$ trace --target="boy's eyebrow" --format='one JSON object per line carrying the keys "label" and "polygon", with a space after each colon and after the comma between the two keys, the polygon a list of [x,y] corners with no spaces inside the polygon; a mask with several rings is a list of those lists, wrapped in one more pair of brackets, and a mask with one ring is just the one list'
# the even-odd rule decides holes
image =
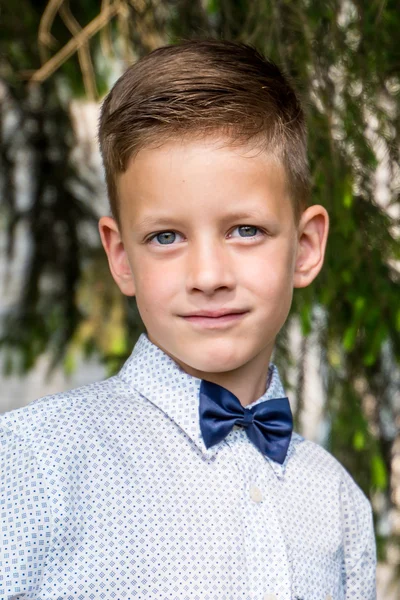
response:
{"label": "boy's eyebrow", "polygon": [[[157,217],[147,216],[137,223],[137,229],[144,229],[161,226],[179,225],[182,224],[182,219],[174,217],[170,217],[164,216]],[[251,219],[258,219],[267,217],[256,211],[248,211],[246,212],[240,211],[231,213],[225,216],[220,220],[223,222],[227,222],[232,220]]]}

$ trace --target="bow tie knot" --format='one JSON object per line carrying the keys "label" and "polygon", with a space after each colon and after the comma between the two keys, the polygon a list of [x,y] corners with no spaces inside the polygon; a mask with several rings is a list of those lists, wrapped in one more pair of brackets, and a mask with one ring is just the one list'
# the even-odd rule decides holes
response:
{"label": "bow tie knot", "polygon": [[207,448],[211,447],[224,439],[236,424],[244,428],[249,439],[264,455],[269,457],[281,464],[284,462],[290,442],[293,425],[293,419],[288,398],[279,398],[264,401],[249,409],[243,407],[237,397],[228,390],[217,384],[202,379],[200,387],[199,409],[200,427],[204,442]]}
{"label": "bow tie knot", "polygon": [[243,417],[243,421],[240,423],[236,423],[246,428],[253,424],[254,419],[254,415],[251,410],[247,409],[244,409]]}

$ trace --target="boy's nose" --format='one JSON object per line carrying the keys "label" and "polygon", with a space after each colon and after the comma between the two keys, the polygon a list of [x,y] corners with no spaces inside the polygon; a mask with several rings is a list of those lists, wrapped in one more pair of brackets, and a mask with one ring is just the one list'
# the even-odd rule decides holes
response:
{"label": "boy's nose", "polygon": [[211,294],[219,288],[224,287],[232,289],[235,284],[232,261],[226,250],[217,244],[209,244],[199,245],[193,248],[188,262],[186,282],[188,290],[198,289],[207,294]]}

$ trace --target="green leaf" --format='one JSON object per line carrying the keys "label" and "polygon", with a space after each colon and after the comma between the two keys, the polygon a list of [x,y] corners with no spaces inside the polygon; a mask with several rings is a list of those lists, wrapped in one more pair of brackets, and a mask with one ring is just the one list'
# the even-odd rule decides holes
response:
{"label": "green leaf", "polygon": [[69,376],[73,374],[73,373],[76,369],[76,359],[73,351],[69,350],[65,355],[63,362],[64,372]]}
{"label": "green leaf", "polygon": [[400,332],[400,309],[397,310],[395,325],[397,331]]}
{"label": "green leaf", "polygon": [[349,352],[354,348],[355,343],[357,335],[357,331],[358,329],[356,325],[352,324],[351,326],[347,328],[344,334],[343,341],[343,346],[346,351]]}
{"label": "green leaf", "polygon": [[379,454],[375,454],[372,458],[371,463],[371,468],[372,482],[374,486],[378,489],[383,490],[387,488],[388,480],[386,468],[384,462]]}
{"label": "green leaf", "polygon": [[368,352],[363,358],[363,364],[368,367],[372,366],[376,361],[377,357],[376,353],[371,351],[372,352]]}
{"label": "green leaf", "polygon": [[358,296],[354,304],[354,316],[356,317],[360,317],[360,316],[363,312],[366,305],[366,298],[362,296]]}
{"label": "green leaf", "polygon": [[341,276],[344,283],[348,284],[352,283],[353,279],[353,275],[351,271],[346,269],[342,271]]}
{"label": "green leaf", "polygon": [[359,430],[358,430],[354,433],[353,440],[353,446],[356,451],[360,451],[364,449],[366,440],[365,439],[365,435],[363,431]]}
{"label": "green leaf", "polygon": [[127,339],[125,334],[123,330],[118,332],[113,338],[110,345],[110,352],[115,355],[125,355],[128,349],[127,344]]}
{"label": "green leaf", "polygon": [[208,14],[212,15],[216,14],[219,10],[219,0],[208,0],[206,9]]}
{"label": "green leaf", "polygon": [[353,201],[353,195],[351,190],[346,190],[343,199],[343,204],[345,208],[349,209],[352,207]]}
{"label": "green leaf", "polygon": [[300,319],[302,332],[303,336],[306,336],[310,334],[312,329],[311,318],[311,309],[310,305],[306,304],[302,308],[300,312]]}

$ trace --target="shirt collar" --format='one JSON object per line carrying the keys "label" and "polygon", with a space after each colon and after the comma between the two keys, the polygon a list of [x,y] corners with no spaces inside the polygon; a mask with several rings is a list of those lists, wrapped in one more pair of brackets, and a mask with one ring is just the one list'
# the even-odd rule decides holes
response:
{"label": "shirt collar", "polygon": [[[201,380],[187,373],[169,356],[162,350],[150,341],[146,334],[142,332],[130,356],[120,371],[119,376],[122,380],[160,409],[182,429],[187,436],[193,441],[206,458],[211,458],[217,453],[224,441],[207,449],[202,438],[199,422],[199,395]],[[266,391],[262,396],[248,406],[250,408],[266,400],[274,398],[284,397],[285,393],[276,366],[271,363],[268,374],[268,383]],[[288,461],[300,436],[293,434],[285,461],[282,465],[266,457],[276,474],[279,478],[283,476]]]}

